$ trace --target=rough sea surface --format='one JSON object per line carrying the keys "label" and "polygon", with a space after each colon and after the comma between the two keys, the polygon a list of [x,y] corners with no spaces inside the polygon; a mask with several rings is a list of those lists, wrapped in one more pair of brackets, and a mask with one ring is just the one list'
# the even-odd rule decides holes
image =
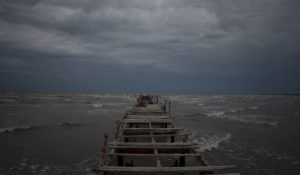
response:
{"label": "rough sea surface", "polygon": [[[93,174],[90,170],[97,168],[99,157],[95,154],[101,151],[104,132],[107,132],[112,140],[116,120],[123,118],[126,110],[131,108],[135,102],[137,94],[105,94],[61,93],[2,92],[0,94],[0,174],[7,175],[14,174]],[[212,165],[236,165],[237,167],[234,171],[245,175],[260,174],[270,175],[279,174],[300,174],[300,96],[284,95],[161,95],[166,98],[172,100],[172,114],[178,127],[185,127],[190,139],[200,144],[199,151],[203,152],[204,158]]]}

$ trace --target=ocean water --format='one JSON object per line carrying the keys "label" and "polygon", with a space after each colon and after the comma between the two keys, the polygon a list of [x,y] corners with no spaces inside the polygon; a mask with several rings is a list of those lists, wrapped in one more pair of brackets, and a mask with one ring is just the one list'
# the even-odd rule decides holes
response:
{"label": "ocean water", "polygon": [[[103,133],[108,132],[110,141],[113,138],[116,120],[123,118],[126,110],[131,108],[135,102],[137,94],[110,94],[56,93],[2,92],[0,94],[0,175],[13,174],[94,174],[90,171],[98,166],[99,158],[96,154],[102,150]],[[172,114],[178,127],[185,127],[185,132],[189,134],[189,139],[199,143],[199,148],[210,165],[236,165],[235,171],[245,175],[258,174],[300,174],[300,96],[284,95],[162,95],[172,101]]]}

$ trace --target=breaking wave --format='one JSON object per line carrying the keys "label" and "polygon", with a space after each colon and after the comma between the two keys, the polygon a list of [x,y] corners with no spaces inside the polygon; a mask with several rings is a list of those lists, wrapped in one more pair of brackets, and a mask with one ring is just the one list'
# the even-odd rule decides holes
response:
{"label": "breaking wave", "polygon": [[212,112],[208,112],[204,114],[209,117],[211,116],[220,117],[218,116],[223,116],[225,113],[225,111],[210,111]]}
{"label": "breaking wave", "polygon": [[82,123],[68,122],[63,122],[61,123],[60,123],[56,126],[65,127],[70,127],[68,126],[73,127],[78,127],[84,125]]}
{"label": "breaking wave", "polygon": [[228,111],[234,113],[238,111],[243,111],[245,109],[243,108],[239,108],[235,109],[232,109]]}
{"label": "breaking wave", "polygon": [[196,142],[199,146],[199,148],[197,148],[198,151],[203,152],[207,151],[211,151],[214,149],[218,149],[220,143],[230,139],[231,138],[231,134],[229,133],[217,135],[214,135],[202,134],[197,130],[196,130],[188,128],[184,131],[189,135],[189,139],[193,140],[193,142]]}
{"label": "breaking wave", "polygon": [[92,106],[96,108],[105,106],[102,104],[92,104]]}
{"label": "breaking wave", "polygon": [[39,126],[15,126],[17,127],[12,127],[0,128],[0,133],[6,133],[18,131],[27,131],[32,129],[39,128]]}

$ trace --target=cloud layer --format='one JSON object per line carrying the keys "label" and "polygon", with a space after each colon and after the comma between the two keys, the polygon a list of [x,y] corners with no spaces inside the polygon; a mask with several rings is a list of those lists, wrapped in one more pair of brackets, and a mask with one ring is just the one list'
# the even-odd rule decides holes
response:
{"label": "cloud layer", "polygon": [[52,0],[32,1],[2,0],[0,4],[0,73],[1,89],[50,90],[73,90],[125,92],[147,91],[160,92],[205,93],[233,93],[300,92],[300,83],[296,80],[300,79],[300,32],[299,11],[300,3],[296,0],[183,0],[153,0],[149,1],[135,0],[106,0],[66,1]]}

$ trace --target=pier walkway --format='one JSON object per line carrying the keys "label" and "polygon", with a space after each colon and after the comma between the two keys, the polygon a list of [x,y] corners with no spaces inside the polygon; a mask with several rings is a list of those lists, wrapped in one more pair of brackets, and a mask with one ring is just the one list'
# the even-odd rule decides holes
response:
{"label": "pier walkway", "polygon": [[[199,152],[197,152],[198,144],[194,142],[189,141],[186,133],[182,132],[183,128],[179,128],[175,126],[173,118],[171,116],[171,102],[166,100],[164,104],[159,102],[158,97],[149,95],[145,96],[141,95],[137,100],[137,104],[130,110],[126,112],[125,116],[121,121],[117,121],[115,135],[113,142],[107,144],[107,136],[105,133],[105,138],[100,159],[99,168],[93,171],[100,174],[115,174],[134,173],[139,174],[144,173],[149,174],[174,174],[178,173],[183,174],[217,174],[238,175],[238,173],[224,173],[224,171],[235,167],[231,165],[227,166],[214,166],[208,165]],[[106,151],[107,147],[110,151]]]}

